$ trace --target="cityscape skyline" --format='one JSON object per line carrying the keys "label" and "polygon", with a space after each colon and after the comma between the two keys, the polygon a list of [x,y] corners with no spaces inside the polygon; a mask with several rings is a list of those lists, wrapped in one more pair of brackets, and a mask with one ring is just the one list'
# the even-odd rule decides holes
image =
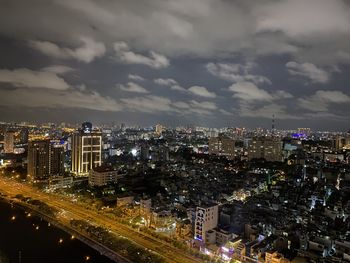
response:
{"label": "cityscape skyline", "polygon": [[345,131],[349,130],[350,96],[349,92],[350,32],[350,4],[340,0],[330,2],[325,0],[283,1],[278,4],[270,0],[256,2],[252,1],[151,1],[137,5],[131,1],[104,2],[99,4],[91,0],[83,3],[79,0],[69,2],[55,1],[48,3],[44,1],[5,1],[0,13],[0,107],[3,121],[67,122],[78,123],[88,119],[97,124],[115,121],[145,126],[160,123],[167,125],[193,125],[215,127],[231,126],[258,127],[268,128],[274,114],[277,127],[283,129],[307,127],[317,130],[330,130]]}
{"label": "cityscape skyline", "polygon": [[[102,262],[107,262],[103,255],[116,262],[208,262],[237,263],[241,262],[288,263],[316,261],[339,262],[350,257],[349,215],[350,207],[349,195],[350,187],[350,132],[318,132],[306,127],[295,130],[277,130],[273,120],[270,129],[184,127],[170,128],[160,124],[145,128],[122,125],[96,125],[86,121],[77,126],[50,123],[39,125],[24,123],[0,123],[0,203],[2,211],[6,211],[4,204],[26,210],[21,214],[12,210],[12,216],[6,215],[10,223],[23,227],[28,220],[27,229],[40,233],[41,239],[47,240],[52,257],[58,246],[74,246],[75,240],[80,240],[100,253]],[[48,238],[45,220],[50,228],[57,226],[68,234],[55,236],[56,241]],[[18,244],[11,247],[2,246],[5,260],[13,258],[12,251],[20,248]],[[94,262],[100,259],[91,251],[83,257],[78,253],[74,253],[75,257]],[[45,254],[36,252],[35,259],[28,260],[28,252],[24,252],[27,262],[44,262]],[[27,244],[23,251],[35,249]],[[6,222],[2,222],[1,227],[9,228]],[[36,224],[39,215],[41,224]]]}
{"label": "cityscape skyline", "polygon": [[[284,128],[275,127],[276,122],[272,119],[270,122],[270,128],[266,123],[266,126],[247,127],[241,126],[204,126],[191,124],[177,125],[164,125],[160,123],[155,123],[148,125],[142,125],[134,123],[130,124],[122,122],[120,123],[112,121],[113,122],[99,123],[93,123],[93,128],[100,129],[115,129],[119,128],[121,130],[129,129],[132,130],[142,130],[149,131],[154,130],[156,131],[158,126],[164,129],[175,130],[177,129],[182,130],[186,130],[190,129],[194,131],[215,131],[217,132],[229,130],[259,131],[270,132],[284,132],[288,133],[293,132],[299,133],[301,129],[302,130],[309,130],[310,132],[317,133],[345,134],[350,134],[350,129],[339,130],[313,129],[309,127],[300,127]],[[56,128],[78,129],[81,127],[81,123],[77,122],[76,123],[62,122],[44,122],[17,121],[19,122],[13,121],[6,122],[4,121],[0,121],[0,125],[4,125],[9,127],[9,131],[17,129],[21,127],[23,128],[34,127],[38,128],[42,127],[46,128],[50,128],[58,127]]]}
{"label": "cityscape skyline", "polygon": [[1,0],[0,23],[0,263],[17,262],[35,263],[58,262],[131,263],[342,263],[350,260],[350,0],[24,0]]}

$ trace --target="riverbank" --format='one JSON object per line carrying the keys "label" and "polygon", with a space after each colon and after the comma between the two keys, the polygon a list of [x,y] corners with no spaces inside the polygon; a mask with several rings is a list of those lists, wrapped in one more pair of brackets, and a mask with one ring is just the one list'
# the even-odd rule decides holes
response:
{"label": "riverbank", "polygon": [[14,263],[18,262],[25,263],[42,263],[81,262],[112,263],[113,261],[102,255],[97,251],[79,240],[70,234],[48,222],[31,211],[10,203],[7,199],[1,199],[0,203],[0,244],[1,258],[0,262],[5,263]]}
{"label": "riverbank", "polygon": [[6,196],[1,196],[3,200],[12,204],[25,211],[30,211],[34,215],[39,217],[57,228],[58,228],[77,239],[99,252],[100,254],[105,256],[114,262],[123,263],[130,263],[131,261],[124,257],[118,254],[114,251],[100,243],[95,240],[87,235],[74,229],[70,224],[63,224],[53,216],[48,215],[47,211],[43,211],[37,207],[22,201],[19,199]]}
{"label": "riverbank", "polygon": [[[72,220],[84,221],[98,227],[96,230],[88,226],[82,228],[78,226],[77,229],[99,241],[117,253],[129,259],[134,262],[147,262],[151,263],[160,262],[175,262],[179,263],[188,262],[198,263],[204,261],[194,255],[189,251],[175,247],[166,240],[163,240],[138,230],[115,219],[102,214],[95,210],[63,198],[43,192],[29,185],[20,183],[0,177],[0,191],[11,197],[16,197],[26,203],[31,203],[35,200],[46,210],[51,215],[65,225],[69,227]],[[50,213],[51,208],[54,210],[54,214]]]}

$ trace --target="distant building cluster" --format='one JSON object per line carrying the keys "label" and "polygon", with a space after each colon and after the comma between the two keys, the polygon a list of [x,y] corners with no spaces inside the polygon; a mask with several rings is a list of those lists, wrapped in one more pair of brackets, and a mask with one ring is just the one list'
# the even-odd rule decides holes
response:
{"label": "distant building cluster", "polygon": [[220,129],[190,126],[170,128],[160,124],[150,127],[119,125],[114,124],[94,126],[88,121],[80,125],[54,124],[33,125],[26,123],[0,123],[0,167],[4,175],[38,184],[48,191],[67,188],[83,198],[89,198],[94,207],[114,213],[133,226],[144,227],[182,243],[191,248],[216,260],[224,262],[264,262],[268,263],[305,262],[348,262],[350,258],[350,132],[313,131],[307,127],[290,130],[265,129],[227,128]]}

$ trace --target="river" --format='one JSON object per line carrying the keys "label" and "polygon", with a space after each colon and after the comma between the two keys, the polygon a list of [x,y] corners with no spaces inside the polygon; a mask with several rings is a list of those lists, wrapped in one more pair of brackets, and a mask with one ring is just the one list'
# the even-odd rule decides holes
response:
{"label": "river", "polygon": [[54,227],[41,219],[30,215],[26,212],[19,208],[13,207],[0,199],[0,263],[80,263],[84,262],[105,263],[112,263],[112,261],[95,250],[86,245],[63,231]]}

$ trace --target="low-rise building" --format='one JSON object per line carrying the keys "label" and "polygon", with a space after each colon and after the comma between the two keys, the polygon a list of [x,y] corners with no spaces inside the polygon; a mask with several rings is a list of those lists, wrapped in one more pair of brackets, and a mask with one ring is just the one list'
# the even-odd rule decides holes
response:
{"label": "low-rise building", "polygon": [[118,178],[118,171],[110,167],[98,167],[91,169],[89,172],[89,185],[92,186],[104,186],[109,184],[116,183]]}
{"label": "low-rise building", "polygon": [[287,259],[281,254],[275,251],[267,251],[265,254],[265,263],[288,263],[291,262]]}

